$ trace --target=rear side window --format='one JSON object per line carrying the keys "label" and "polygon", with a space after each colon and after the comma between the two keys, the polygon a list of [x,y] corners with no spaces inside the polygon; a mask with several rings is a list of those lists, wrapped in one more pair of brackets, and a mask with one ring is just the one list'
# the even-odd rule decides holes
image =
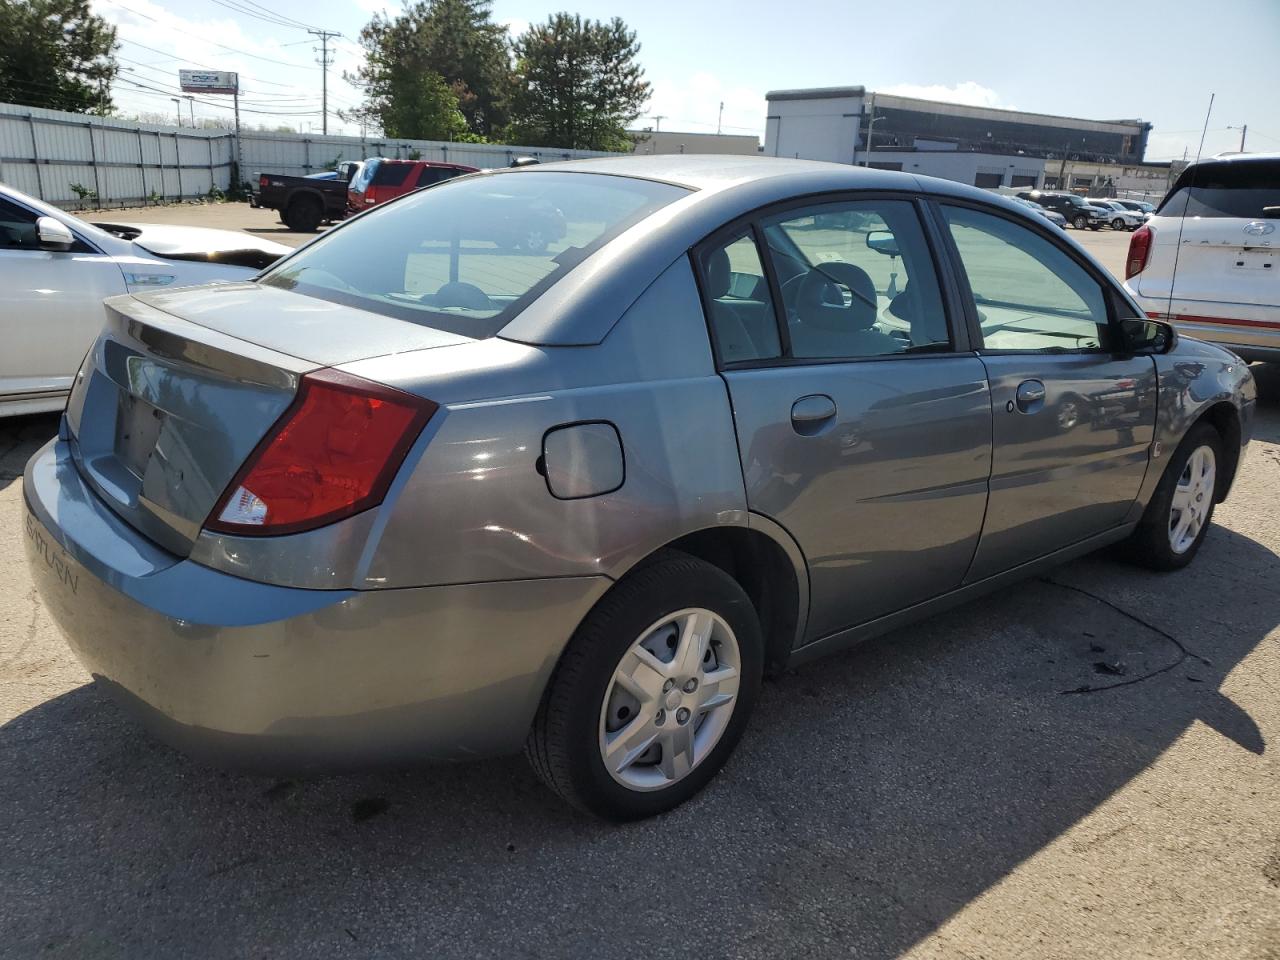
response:
{"label": "rear side window", "polygon": [[1175,217],[1232,218],[1249,219],[1280,218],[1280,160],[1244,160],[1242,161],[1196,164],[1183,172],[1172,190],[1157,210],[1158,215]]}
{"label": "rear side window", "polygon": [[786,310],[793,357],[800,359],[862,358],[914,352],[946,352],[952,343],[928,244],[912,203],[900,200],[866,200],[807,207],[763,221],[763,230]]}
{"label": "rear side window", "polygon": [[526,170],[516,173],[464,178],[401,198],[324,236],[263,274],[260,283],[475,338],[492,336],[541,293],[612,238],[690,191],[680,186],[618,176]]}
{"label": "rear side window", "polygon": [[752,234],[746,231],[702,254],[702,262],[707,313],[712,325],[721,359],[725,363],[778,358],[781,354],[779,335],[767,277]]}
{"label": "rear side window", "polygon": [[412,164],[381,163],[377,165],[372,182],[376,186],[398,186],[402,185],[414,165]]}

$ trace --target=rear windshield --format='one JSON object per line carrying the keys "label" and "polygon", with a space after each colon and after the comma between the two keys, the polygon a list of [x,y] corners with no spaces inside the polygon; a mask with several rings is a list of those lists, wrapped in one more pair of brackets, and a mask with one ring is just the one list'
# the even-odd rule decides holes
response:
{"label": "rear windshield", "polygon": [[1231,162],[1202,163],[1191,166],[1180,175],[1174,187],[1162,202],[1157,211],[1158,215],[1179,217],[1262,219],[1280,217],[1280,160],[1243,160]]}
{"label": "rear windshield", "polygon": [[475,338],[492,336],[541,293],[598,248],[634,224],[690,192],[683,187],[623,177],[525,169],[514,173],[462,178],[419,192],[378,208],[323,237],[264,274],[261,283]]}
{"label": "rear windshield", "polygon": [[384,186],[399,186],[404,182],[409,172],[416,166],[412,163],[390,163],[385,162],[377,164],[372,180],[373,185]]}

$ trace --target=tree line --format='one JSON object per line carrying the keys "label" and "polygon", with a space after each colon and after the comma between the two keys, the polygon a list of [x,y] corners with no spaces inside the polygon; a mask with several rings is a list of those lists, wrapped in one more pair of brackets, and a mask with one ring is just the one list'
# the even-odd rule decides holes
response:
{"label": "tree line", "polygon": [[363,90],[364,102],[359,110],[341,114],[346,120],[378,127],[390,138],[510,142],[539,146],[622,151],[632,146],[624,130],[639,114],[651,92],[638,59],[640,47],[635,34],[620,18],[597,22],[564,12],[552,14],[544,23],[531,25],[512,40],[506,28],[491,19],[490,0],[418,0],[396,15],[376,14],[359,34],[366,61],[348,80]]}
{"label": "tree line", "polygon": [[[512,38],[504,25],[492,21],[490,0],[415,0],[398,14],[376,13],[359,35],[365,62],[345,78],[363,93],[359,109],[338,112],[344,120],[395,138],[511,143],[609,151],[630,150],[626,127],[638,117],[652,90],[638,59],[640,47],[635,34],[620,18],[593,20],[565,12],[555,13]],[[0,0],[0,99],[38,107],[106,115],[115,110],[109,90],[119,74],[116,27],[91,11],[89,0]]]}

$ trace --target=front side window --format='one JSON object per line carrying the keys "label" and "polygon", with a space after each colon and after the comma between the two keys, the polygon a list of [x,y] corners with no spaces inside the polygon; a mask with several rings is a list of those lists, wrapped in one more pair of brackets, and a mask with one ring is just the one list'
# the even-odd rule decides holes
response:
{"label": "front side window", "polygon": [[0,249],[39,249],[39,244],[36,226],[37,215],[5,199],[0,196]]}
{"label": "front side window", "polygon": [[932,258],[913,204],[902,200],[869,200],[816,205],[789,212],[763,221],[763,230],[784,303],[793,356],[800,359],[857,358],[949,350],[951,341]]}
{"label": "front side window", "polygon": [[407,196],[327,234],[265,272],[259,283],[476,338],[493,336],[538,295],[615,236],[690,191],[674,185],[617,176],[524,170],[514,173],[460,179]]}
{"label": "front side window", "polygon": [[707,312],[722,362],[729,363],[778,358],[781,352],[776,316],[767,278],[752,233],[746,232],[714,247],[702,255],[702,264]]}
{"label": "front side window", "polygon": [[1280,160],[1239,160],[1196,164],[1184,171],[1157,211],[1158,215],[1180,217],[1259,219],[1280,217]]}
{"label": "front side window", "polygon": [[1103,288],[1060,247],[1028,228],[998,216],[973,209],[946,205],[942,208],[971,289],[987,351],[1069,352],[1101,349],[1106,343],[1108,315]]}

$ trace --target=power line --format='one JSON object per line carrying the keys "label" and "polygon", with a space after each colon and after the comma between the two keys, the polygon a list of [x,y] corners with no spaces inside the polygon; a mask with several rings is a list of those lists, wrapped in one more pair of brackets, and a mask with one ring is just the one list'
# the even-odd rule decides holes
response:
{"label": "power line", "polygon": [[[203,38],[198,38],[200,42],[208,44],[241,56],[248,57],[270,63],[296,69],[312,70],[319,69],[315,67],[293,63],[247,52]],[[117,0],[110,0],[113,4],[133,14],[155,23],[162,28],[181,35],[187,35],[176,28],[164,23],[149,15],[133,9],[121,3]],[[204,69],[218,69],[216,68],[204,67]]]}
{"label": "power line", "polygon": [[266,11],[266,13],[259,13],[231,0],[210,0],[212,2],[241,14],[248,16],[273,25],[294,29],[310,29],[310,27],[297,21],[293,21],[288,18]]}

